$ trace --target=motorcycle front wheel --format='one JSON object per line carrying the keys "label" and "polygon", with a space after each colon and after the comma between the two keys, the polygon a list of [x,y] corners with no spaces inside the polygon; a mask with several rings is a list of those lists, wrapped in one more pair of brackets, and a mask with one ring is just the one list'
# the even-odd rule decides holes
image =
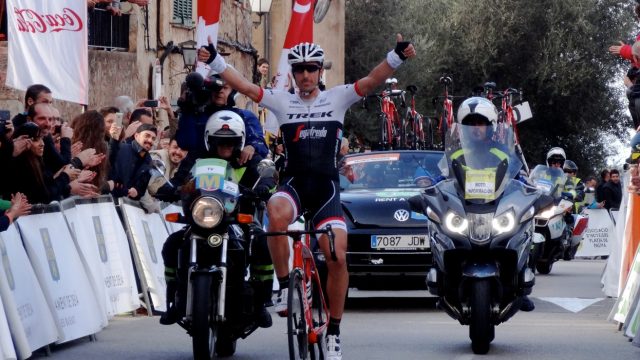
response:
{"label": "motorcycle front wheel", "polygon": [[216,302],[211,290],[211,276],[196,276],[192,278],[192,301],[193,299],[191,331],[194,360],[210,360],[215,359],[215,346],[217,335],[217,328],[212,316],[215,312]]}
{"label": "motorcycle front wheel", "polygon": [[491,285],[489,279],[477,279],[471,283],[470,303],[471,313],[469,335],[472,342],[472,349],[475,354],[486,354],[489,350],[490,344],[495,335],[495,327],[491,320]]}

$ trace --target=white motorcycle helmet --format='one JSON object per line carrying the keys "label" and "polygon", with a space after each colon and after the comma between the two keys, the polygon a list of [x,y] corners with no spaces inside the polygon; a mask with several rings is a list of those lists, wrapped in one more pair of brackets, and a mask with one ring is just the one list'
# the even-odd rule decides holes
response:
{"label": "white motorcycle helmet", "polygon": [[244,146],[245,139],[246,135],[244,122],[240,115],[232,111],[226,110],[222,110],[211,115],[206,124],[204,135],[205,146],[208,152],[216,151],[216,146],[220,144],[233,144],[234,148],[234,152],[240,152]]}
{"label": "white motorcycle helmet", "polygon": [[487,125],[491,125],[493,130],[495,131],[497,127],[498,111],[495,105],[489,100],[483,97],[472,97],[467,99],[459,106],[457,114],[457,122],[463,125],[468,125],[473,119],[480,119],[485,121]]}
{"label": "white motorcycle helmet", "polygon": [[393,84],[397,84],[398,82],[399,81],[395,78],[387,78],[385,82],[385,84],[389,85]]}
{"label": "white motorcycle helmet", "polygon": [[547,166],[551,167],[549,160],[553,159],[562,161],[563,166],[566,159],[566,155],[564,149],[560,147],[552,147],[547,153],[546,158],[546,162]]}
{"label": "white motorcycle helmet", "polygon": [[304,42],[296,45],[290,49],[288,56],[288,61],[289,65],[301,63],[318,62],[321,66],[324,61],[324,50],[319,46],[313,43]]}

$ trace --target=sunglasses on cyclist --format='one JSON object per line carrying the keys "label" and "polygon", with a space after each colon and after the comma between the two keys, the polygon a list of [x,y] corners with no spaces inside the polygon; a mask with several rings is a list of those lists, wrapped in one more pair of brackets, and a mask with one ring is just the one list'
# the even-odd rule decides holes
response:
{"label": "sunglasses on cyclist", "polygon": [[292,72],[295,73],[301,73],[305,71],[309,73],[313,73],[320,70],[321,68],[320,66],[312,64],[306,64],[304,65],[293,65],[292,68]]}

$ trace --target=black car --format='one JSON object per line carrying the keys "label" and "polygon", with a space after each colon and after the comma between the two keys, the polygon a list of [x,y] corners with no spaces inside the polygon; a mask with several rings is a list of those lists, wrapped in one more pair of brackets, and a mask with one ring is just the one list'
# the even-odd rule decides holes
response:
{"label": "black car", "polygon": [[442,175],[437,163],[443,158],[443,152],[407,150],[363,153],[347,155],[341,162],[340,174],[341,200],[345,219],[348,230],[348,249],[347,258],[350,277],[350,287],[364,288],[426,288],[425,279],[432,261],[427,234],[428,221],[425,215],[410,211],[407,200],[412,196],[417,194],[424,188],[433,184]]}

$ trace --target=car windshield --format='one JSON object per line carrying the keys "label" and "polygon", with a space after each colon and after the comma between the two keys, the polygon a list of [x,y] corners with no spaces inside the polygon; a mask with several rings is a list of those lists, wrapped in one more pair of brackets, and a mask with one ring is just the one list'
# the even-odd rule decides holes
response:
{"label": "car windshield", "polygon": [[433,185],[437,178],[441,176],[441,172],[438,167],[438,162],[443,158],[443,154],[438,152],[414,151],[404,152],[375,152],[349,155],[342,161],[340,169],[340,182],[342,190],[353,189],[405,188],[426,187]]}

